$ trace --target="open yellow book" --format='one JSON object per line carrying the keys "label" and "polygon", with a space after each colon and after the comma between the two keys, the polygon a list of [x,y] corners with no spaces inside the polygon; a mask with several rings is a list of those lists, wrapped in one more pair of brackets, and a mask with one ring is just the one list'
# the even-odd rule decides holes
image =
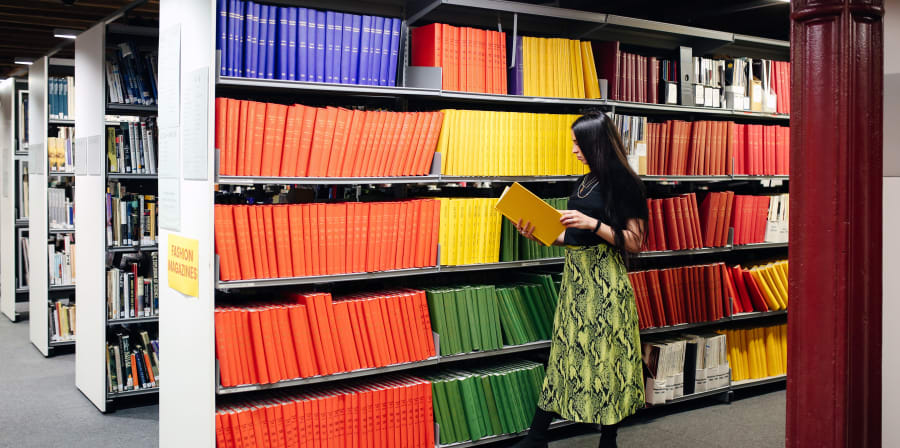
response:
{"label": "open yellow book", "polygon": [[495,207],[501,214],[516,224],[520,219],[524,222],[531,222],[535,229],[533,233],[534,237],[547,246],[551,245],[565,228],[560,222],[561,213],[517,182],[504,190]]}

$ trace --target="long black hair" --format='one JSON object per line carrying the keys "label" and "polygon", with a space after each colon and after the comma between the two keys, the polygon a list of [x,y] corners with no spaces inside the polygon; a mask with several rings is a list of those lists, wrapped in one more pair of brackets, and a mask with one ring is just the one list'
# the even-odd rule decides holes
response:
{"label": "long black hair", "polygon": [[614,123],[604,112],[590,112],[576,119],[572,126],[575,139],[590,169],[588,176],[593,177],[599,182],[597,186],[602,195],[604,206],[605,223],[614,230],[614,246],[625,253],[624,232],[630,219],[640,219],[641,233],[646,239],[646,224],[649,214],[644,184],[628,163],[623,143]]}

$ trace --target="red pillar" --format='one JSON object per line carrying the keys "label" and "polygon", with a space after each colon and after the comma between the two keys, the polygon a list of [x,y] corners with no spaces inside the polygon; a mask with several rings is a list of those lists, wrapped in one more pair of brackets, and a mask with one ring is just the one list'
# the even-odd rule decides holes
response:
{"label": "red pillar", "polygon": [[790,214],[789,347],[787,402],[787,447],[881,447],[882,155],[883,35],[883,0],[793,0],[792,5],[792,85]]}

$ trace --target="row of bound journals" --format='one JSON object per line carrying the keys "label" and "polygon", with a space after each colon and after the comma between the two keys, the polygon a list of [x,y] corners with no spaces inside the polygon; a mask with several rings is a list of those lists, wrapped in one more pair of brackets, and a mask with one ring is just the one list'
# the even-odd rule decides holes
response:
{"label": "row of bound journals", "polygon": [[408,176],[429,174],[444,115],[439,112],[401,112],[369,111],[331,107],[318,108],[295,104],[291,106],[273,103],[264,103],[218,97],[216,101],[216,123],[215,146],[221,151],[219,171],[222,175],[303,177]]}
{"label": "row of bound journals", "polygon": [[[565,257],[565,247],[561,246],[546,246],[536,241],[524,237],[517,231],[513,222],[508,219],[504,219],[501,229],[501,244],[500,261],[532,260],[550,258]],[[568,198],[550,198],[543,200],[556,210],[567,210]]]}
{"label": "row of bound journals", "polygon": [[746,269],[740,266],[728,267],[723,263],[657,269],[627,273],[634,289],[640,329],[701,322],[715,321],[734,314],[756,311],[761,312],[787,309],[787,276],[788,264],[786,260]]}
{"label": "row of bound journals", "polygon": [[376,271],[433,266],[437,257],[438,235],[441,213],[439,200],[418,199],[393,202],[364,202],[264,205],[215,205],[216,250],[220,263],[220,280],[227,280],[304,276]]}
{"label": "row of bound journals", "polygon": [[788,194],[769,196],[735,195],[731,190],[724,192],[711,192],[707,194],[698,211],[696,197],[694,193],[663,199],[648,199],[649,218],[648,227],[648,236],[644,243],[643,249],[649,251],[682,250],[706,247],[725,247],[729,242],[729,229],[734,229],[733,244],[740,245],[768,242],[786,242]]}
{"label": "row of bound journals", "polygon": [[221,51],[220,75],[226,76],[350,84],[394,86],[396,82],[401,23],[401,19],[290,7],[269,6],[242,0],[217,0],[217,34],[216,49]]}
{"label": "row of bound journals", "polygon": [[639,174],[660,175],[726,175],[730,174],[753,175],[787,175],[789,171],[790,128],[774,125],[738,124],[728,121],[694,121],[669,120],[661,123],[647,123],[645,130],[647,153],[646,170],[639,170]]}
{"label": "row of bound journals", "polygon": [[726,335],[710,333],[698,335],[684,335],[677,338],[642,343],[642,358],[646,368],[645,385],[645,402],[651,405],[661,404],[683,396],[726,387],[729,383],[729,370]]}
{"label": "row of bound journals", "polygon": [[216,351],[220,364],[221,385],[227,387],[243,384],[272,383],[288,379],[301,378],[423,360],[436,355],[424,290],[405,289],[378,293],[362,293],[333,299],[329,293],[292,294],[288,298],[288,302],[237,307],[217,307],[215,315]]}
{"label": "row of bound journals", "polygon": [[787,325],[778,325],[758,328],[734,330],[719,330],[728,337],[728,357],[732,370],[732,381],[739,381],[753,379],[757,379],[787,374]]}
{"label": "row of bound journals", "polygon": [[416,66],[441,67],[442,89],[447,90],[507,94],[506,49],[506,33],[498,31],[485,30],[466,27],[457,27],[445,24],[433,23],[428,25],[417,27],[411,30],[412,45],[411,56],[411,65]]}
{"label": "row of bound journals", "polygon": [[291,447],[388,447],[433,448],[435,444],[432,384],[428,380],[408,375],[394,374],[372,379],[352,381],[338,386],[311,387],[300,393],[272,393],[252,399],[217,405],[215,417],[216,446],[220,448]]}

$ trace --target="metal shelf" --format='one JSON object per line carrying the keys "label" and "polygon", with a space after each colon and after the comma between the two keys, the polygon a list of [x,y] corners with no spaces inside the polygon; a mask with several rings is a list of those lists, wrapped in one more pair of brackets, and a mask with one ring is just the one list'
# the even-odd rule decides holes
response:
{"label": "metal shelf", "polygon": [[733,248],[730,246],[726,246],[722,247],[715,247],[681,250],[651,251],[645,251],[635,255],[635,258],[661,258],[677,256],[698,255],[716,253],[730,252]]}
{"label": "metal shelf", "polygon": [[653,409],[669,405],[715,396],[724,394],[730,392],[731,388],[730,386],[723,387],[707,391],[686,395],[666,401],[665,403],[653,405],[648,405],[643,409]]}
{"label": "metal shelf", "polygon": [[770,377],[758,379],[751,379],[732,382],[731,387],[732,390],[738,390],[762,385],[778,383],[782,382],[786,382],[787,376],[785,375],[778,375]]}
{"label": "metal shelf", "polygon": [[75,340],[73,339],[74,340],[60,341],[51,341],[48,343],[48,347],[52,348],[59,347],[74,346],[75,344]]}
{"label": "metal shelf", "polygon": [[16,294],[21,294],[28,293],[29,291],[29,287],[25,286],[27,287],[17,288],[15,291]]}
{"label": "metal shelf", "polygon": [[[459,442],[443,445],[437,445],[437,448],[464,448],[489,444],[525,436],[528,432],[528,429],[517,433],[487,436],[475,441],[467,441]],[[566,420],[554,420],[549,426],[550,430],[568,426],[575,424],[575,422]]]}
{"label": "metal shelf", "polygon": [[760,319],[769,317],[780,316],[786,316],[789,310],[776,310],[778,311],[754,312],[749,312],[743,313],[733,314],[730,319],[732,321],[737,321],[753,319]]}
{"label": "metal shelf", "polygon": [[[219,175],[216,182],[221,185],[352,185],[381,184],[435,184],[495,182],[501,183],[510,182],[539,182],[543,183],[566,182],[573,182],[580,179],[581,175],[525,176],[454,176],[446,175],[379,177],[276,177],[254,176],[227,176]],[[693,176],[641,175],[640,178],[645,182],[718,182],[776,180],[787,180],[789,176]],[[115,176],[109,175],[111,179]]]}
{"label": "metal shelf", "polygon": [[157,245],[153,245],[151,246],[125,246],[107,247],[107,252],[112,253],[120,253],[145,252],[151,252],[159,250]]}
{"label": "metal shelf", "polygon": [[29,221],[28,217],[23,219],[16,219],[15,222],[15,226],[16,228],[27,227],[29,226]]}
{"label": "metal shelf", "polygon": [[787,316],[787,310],[778,310],[780,311],[756,312],[751,312],[736,314],[717,320],[711,321],[681,324],[670,326],[648,328],[640,330],[641,336],[682,332],[688,330],[718,326],[724,324],[735,322],[748,320],[761,319],[778,316]]}
{"label": "metal shelf", "polygon": [[61,119],[51,118],[49,119],[48,120],[48,124],[51,125],[57,125],[74,126],[76,120],[72,119]]}
{"label": "metal shelf", "polygon": [[397,87],[362,85],[293,81],[236,77],[217,76],[216,87],[250,89],[275,90],[332,94],[343,94],[355,96],[393,97],[414,96],[437,96],[439,91],[435,89],[426,89],[407,87]]}
{"label": "metal shelf", "polygon": [[142,180],[156,180],[159,176],[156,174],[134,173],[109,173],[106,177],[110,180],[129,180],[133,179]]}
{"label": "metal shelf", "polygon": [[113,103],[108,103],[106,106],[106,115],[132,115],[139,116],[156,115],[158,112],[158,105],[125,104]]}
{"label": "metal shelf", "polygon": [[50,286],[48,287],[48,291],[52,292],[57,291],[74,291],[75,289],[75,285],[73,284],[71,285],[64,285]]}
{"label": "metal shelf", "polygon": [[787,248],[789,245],[789,243],[783,242],[777,242],[773,243],[757,243],[741,245],[734,245],[731,249],[735,251],[754,250],[760,249],[779,248]]}
{"label": "metal shelf", "polygon": [[107,326],[123,324],[130,324],[153,323],[159,321],[159,316],[151,316],[147,317],[126,318],[114,319],[107,319]]}
{"label": "metal shelf", "polygon": [[75,233],[75,229],[74,227],[72,228],[66,228],[48,229],[48,234],[68,234]]}
{"label": "metal shelf", "polygon": [[159,391],[159,387],[152,387],[152,388],[132,390],[128,391],[118,392],[111,393],[107,392],[107,401],[124,398],[137,396],[157,394]]}
{"label": "metal shelf", "polygon": [[49,177],[70,177],[74,178],[76,173],[72,172],[48,172],[47,175]]}
{"label": "metal shelf", "polygon": [[439,357],[438,364],[470,360],[509,354],[536,350],[549,349],[551,343],[548,339],[544,341],[538,341],[512,346],[505,346],[501,349],[448,355]]}

